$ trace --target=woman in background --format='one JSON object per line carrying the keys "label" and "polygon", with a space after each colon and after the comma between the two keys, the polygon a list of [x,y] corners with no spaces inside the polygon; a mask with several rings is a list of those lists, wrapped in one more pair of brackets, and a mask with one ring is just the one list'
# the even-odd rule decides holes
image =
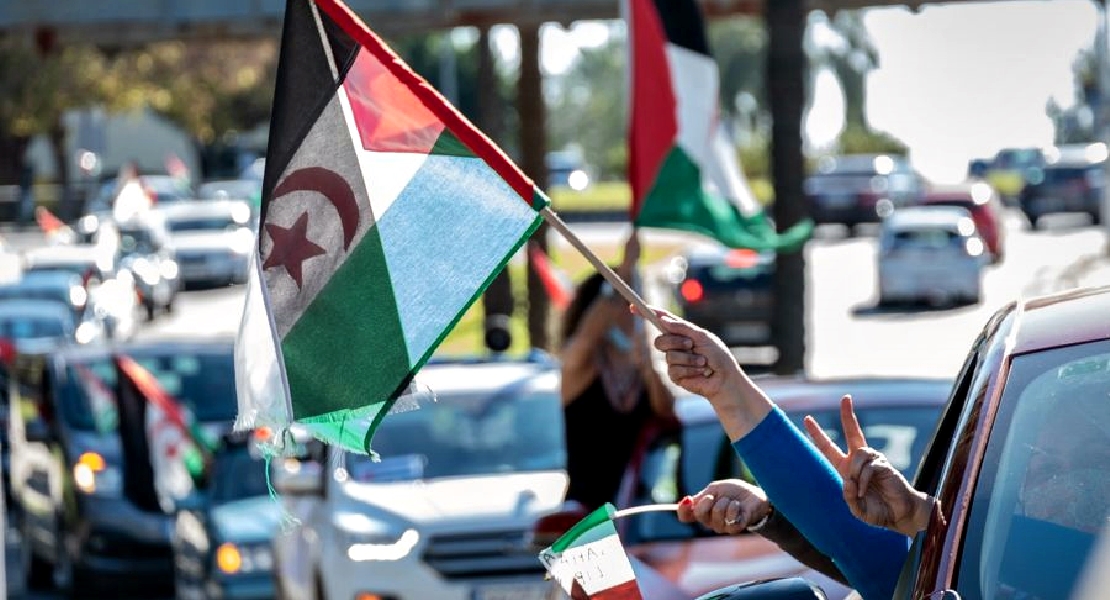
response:
{"label": "woman in background", "polygon": [[[614,499],[618,493],[623,475],[636,450],[646,439],[646,433],[650,427],[673,419],[674,396],[652,359],[652,351],[641,319],[630,312],[628,305],[597,272],[581,282],[565,313],[561,354],[561,394],[563,402],[569,484],[566,499],[576,501],[593,510]],[[622,263],[615,269],[623,280],[632,281],[640,251],[638,235],[634,230],[625,245]]]}

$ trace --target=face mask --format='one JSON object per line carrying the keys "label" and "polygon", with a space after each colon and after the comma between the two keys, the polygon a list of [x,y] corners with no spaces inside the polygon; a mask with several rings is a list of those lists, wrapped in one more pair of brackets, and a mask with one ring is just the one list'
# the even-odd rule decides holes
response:
{"label": "face mask", "polygon": [[614,326],[609,328],[607,335],[608,339],[613,346],[623,353],[631,352],[632,348],[632,343],[630,338],[619,328]]}

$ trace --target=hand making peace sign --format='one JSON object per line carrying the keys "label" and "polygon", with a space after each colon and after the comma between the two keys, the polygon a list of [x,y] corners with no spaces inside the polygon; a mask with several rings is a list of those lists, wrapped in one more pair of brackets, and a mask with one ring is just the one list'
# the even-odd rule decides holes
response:
{"label": "hand making peace sign", "polygon": [[841,399],[840,414],[846,447],[844,452],[831,440],[812,416],[807,416],[804,421],[805,428],[820,452],[827,458],[843,479],[843,492],[845,501],[854,515],[865,522],[897,531],[912,536],[926,527],[933,508],[933,499],[915,489],[881,452],[869,447],[854,411],[851,395],[846,395]]}

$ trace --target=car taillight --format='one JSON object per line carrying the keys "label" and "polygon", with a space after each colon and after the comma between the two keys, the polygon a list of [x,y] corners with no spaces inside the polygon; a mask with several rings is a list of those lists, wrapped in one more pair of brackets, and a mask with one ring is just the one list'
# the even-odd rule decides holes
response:
{"label": "car taillight", "polygon": [[530,540],[531,545],[537,549],[545,548],[551,545],[576,524],[588,515],[588,511],[578,503],[573,501],[568,501],[564,505],[562,510],[544,516],[537,520],[532,529]]}
{"label": "car taillight", "polygon": [[704,290],[702,284],[698,281],[694,279],[686,279],[680,286],[680,293],[685,301],[692,303],[700,301],[704,295]]}

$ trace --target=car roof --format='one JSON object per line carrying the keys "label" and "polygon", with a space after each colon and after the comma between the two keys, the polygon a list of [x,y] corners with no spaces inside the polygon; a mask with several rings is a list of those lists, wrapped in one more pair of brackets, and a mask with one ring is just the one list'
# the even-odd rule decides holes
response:
{"label": "car roof", "polygon": [[0,299],[0,316],[10,316],[15,315],[28,317],[51,316],[60,316],[65,320],[72,320],[72,308],[60,301],[40,298],[30,299],[13,298],[9,299]]}
{"label": "car roof", "polygon": [[80,275],[69,271],[41,270],[30,270],[20,274],[20,278],[8,283],[0,284],[0,289],[29,288],[40,289],[46,287],[66,287],[82,283]]}
{"label": "car roof", "polygon": [[235,210],[243,210],[237,207],[246,205],[245,201],[229,199],[219,199],[217,200],[198,200],[168,205],[158,209],[164,219],[171,220],[181,218],[187,218],[209,216],[223,216],[232,214]]}
{"label": "car roof", "polygon": [[938,227],[958,227],[961,219],[970,218],[970,213],[966,208],[951,206],[924,206],[899,209],[895,210],[884,222],[884,227],[895,228]]}
{"label": "car roof", "polygon": [[[837,410],[842,395],[851,394],[856,407],[862,409],[880,407],[943,406],[947,401],[954,380],[947,378],[898,377],[860,377],[812,379],[801,377],[772,377],[754,378],[757,384],[773,402],[787,412],[800,412],[822,410]],[[709,402],[700,396],[685,393],[676,400],[676,414],[683,423],[696,423],[718,421],[717,416]]]}
{"label": "car roof", "polygon": [[29,249],[24,254],[25,259],[32,264],[79,263],[95,264],[97,260],[97,250],[95,246],[87,245],[75,245],[71,246],[48,246]]}
{"label": "car roof", "polygon": [[1110,286],[1078,289],[1027,299],[1014,305],[1018,316],[1012,354],[1018,354],[1077,344],[1110,338]]}
{"label": "car roof", "polygon": [[683,257],[689,266],[699,266],[724,264],[730,256],[753,255],[757,258],[757,266],[775,262],[775,253],[771,251],[758,252],[746,249],[732,249],[716,243],[698,243],[691,246],[684,252]]}
{"label": "car roof", "polygon": [[116,341],[108,343],[78,346],[68,346],[61,348],[54,348],[57,357],[63,360],[90,360],[107,357],[115,353],[127,353],[142,354],[171,351],[196,353],[217,352],[232,352],[235,340],[230,336],[179,335],[139,340]]}

